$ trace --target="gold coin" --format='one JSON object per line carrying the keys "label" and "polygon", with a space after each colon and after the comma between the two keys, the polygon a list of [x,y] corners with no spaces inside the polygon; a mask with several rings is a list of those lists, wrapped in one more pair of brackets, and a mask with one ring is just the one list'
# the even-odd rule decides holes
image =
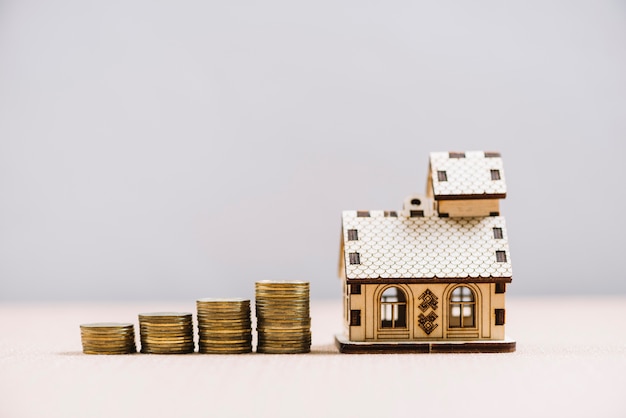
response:
{"label": "gold coin", "polygon": [[184,334],[193,332],[193,327],[184,327],[182,328],[141,328],[139,333],[158,334],[156,333],[167,334]]}
{"label": "gold coin", "polygon": [[194,351],[195,347],[192,345],[165,346],[151,346],[147,345],[142,347],[141,352],[144,353],[189,353]]}
{"label": "gold coin", "polygon": [[208,304],[243,304],[250,303],[250,299],[238,298],[201,298],[196,300],[197,303]]}
{"label": "gold coin", "polygon": [[127,347],[116,349],[108,349],[88,347],[83,347],[83,353],[88,354],[125,354],[136,353],[137,351],[135,347]]}
{"label": "gold coin", "polygon": [[257,353],[272,354],[301,354],[310,352],[310,347],[289,348],[280,348],[264,347],[262,348],[257,348]]}
{"label": "gold coin", "polygon": [[295,280],[291,281],[286,280],[282,281],[274,280],[261,280],[254,283],[257,285],[268,285],[277,286],[284,285],[288,286],[297,285],[304,285],[308,286],[309,282]]}
{"label": "gold coin", "polygon": [[87,330],[94,329],[114,329],[112,330],[132,328],[134,324],[130,323],[126,323],[104,322],[99,323],[95,323],[81,324],[79,328]]}
{"label": "gold coin", "polygon": [[197,352],[206,354],[209,353],[237,353],[252,352],[252,345],[248,345],[246,346],[236,346],[222,347],[208,346],[199,348]]}
{"label": "gold coin", "polygon": [[192,314],[185,312],[156,312],[152,313],[143,313],[138,315],[139,321],[141,323],[166,324],[188,323],[192,322]]}

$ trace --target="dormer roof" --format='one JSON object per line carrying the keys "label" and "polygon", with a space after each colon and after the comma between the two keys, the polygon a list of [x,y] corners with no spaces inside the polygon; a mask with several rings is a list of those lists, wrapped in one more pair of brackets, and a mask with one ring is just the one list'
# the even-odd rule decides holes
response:
{"label": "dormer roof", "polygon": [[432,187],[432,195],[435,200],[476,199],[498,199],[506,197],[506,186],[502,159],[499,153],[478,151],[469,151],[465,152],[434,152],[430,154],[429,188]]}

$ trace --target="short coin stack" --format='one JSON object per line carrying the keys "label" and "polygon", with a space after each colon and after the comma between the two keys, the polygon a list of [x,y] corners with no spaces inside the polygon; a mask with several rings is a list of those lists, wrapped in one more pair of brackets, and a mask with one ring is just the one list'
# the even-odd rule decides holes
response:
{"label": "short coin stack", "polygon": [[220,299],[206,298],[197,300],[197,305],[199,345],[199,352],[210,354],[231,354],[248,353],[252,351],[252,334],[250,314],[250,301],[245,299]]}
{"label": "short coin stack", "polygon": [[136,352],[134,328],[132,323],[91,323],[80,325],[83,350],[84,354],[128,354]]}
{"label": "short coin stack", "polygon": [[274,354],[305,353],[310,352],[311,338],[310,327],[311,323],[309,305],[309,282],[291,281],[282,282],[276,281],[261,281],[255,283],[256,297],[256,308],[258,339],[257,352]]}
{"label": "short coin stack", "polygon": [[193,330],[192,313],[164,312],[156,312],[139,314],[141,349],[141,353],[158,354],[181,354],[192,353],[194,349]]}

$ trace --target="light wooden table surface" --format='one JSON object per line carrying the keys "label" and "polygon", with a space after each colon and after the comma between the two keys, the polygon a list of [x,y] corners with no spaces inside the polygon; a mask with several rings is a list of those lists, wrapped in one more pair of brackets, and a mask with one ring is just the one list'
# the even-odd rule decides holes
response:
{"label": "light wooden table surface", "polygon": [[93,356],[81,354],[79,324],[100,321],[136,321],[138,312],[172,310],[194,311],[194,302],[9,304],[0,304],[0,418],[37,417],[224,417],[228,416],[315,417],[337,416],[346,417],[436,416],[527,417],[567,416],[572,417],[626,417],[626,297],[580,297],[571,298],[509,298],[507,304],[507,335],[517,340],[517,352],[508,354],[437,354],[359,355],[339,354],[333,345],[333,335],[341,330],[341,301],[312,301],[313,353],[302,355],[159,355]]}

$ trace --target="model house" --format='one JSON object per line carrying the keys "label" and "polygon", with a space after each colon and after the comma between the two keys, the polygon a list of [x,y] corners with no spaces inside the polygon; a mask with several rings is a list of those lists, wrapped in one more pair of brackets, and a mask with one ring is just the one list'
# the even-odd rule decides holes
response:
{"label": "model house", "polygon": [[408,196],[401,211],[343,211],[339,276],[343,281],[345,333],[335,338],[341,352],[509,352],[515,350],[515,342],[505,337],[505,299],[507,284],[511,282],[512,272],[505,219],[500,213],[500,199],[506,198],[506,184],[500,153],[475,151],[471,152],[431,152],[426,194]]}

